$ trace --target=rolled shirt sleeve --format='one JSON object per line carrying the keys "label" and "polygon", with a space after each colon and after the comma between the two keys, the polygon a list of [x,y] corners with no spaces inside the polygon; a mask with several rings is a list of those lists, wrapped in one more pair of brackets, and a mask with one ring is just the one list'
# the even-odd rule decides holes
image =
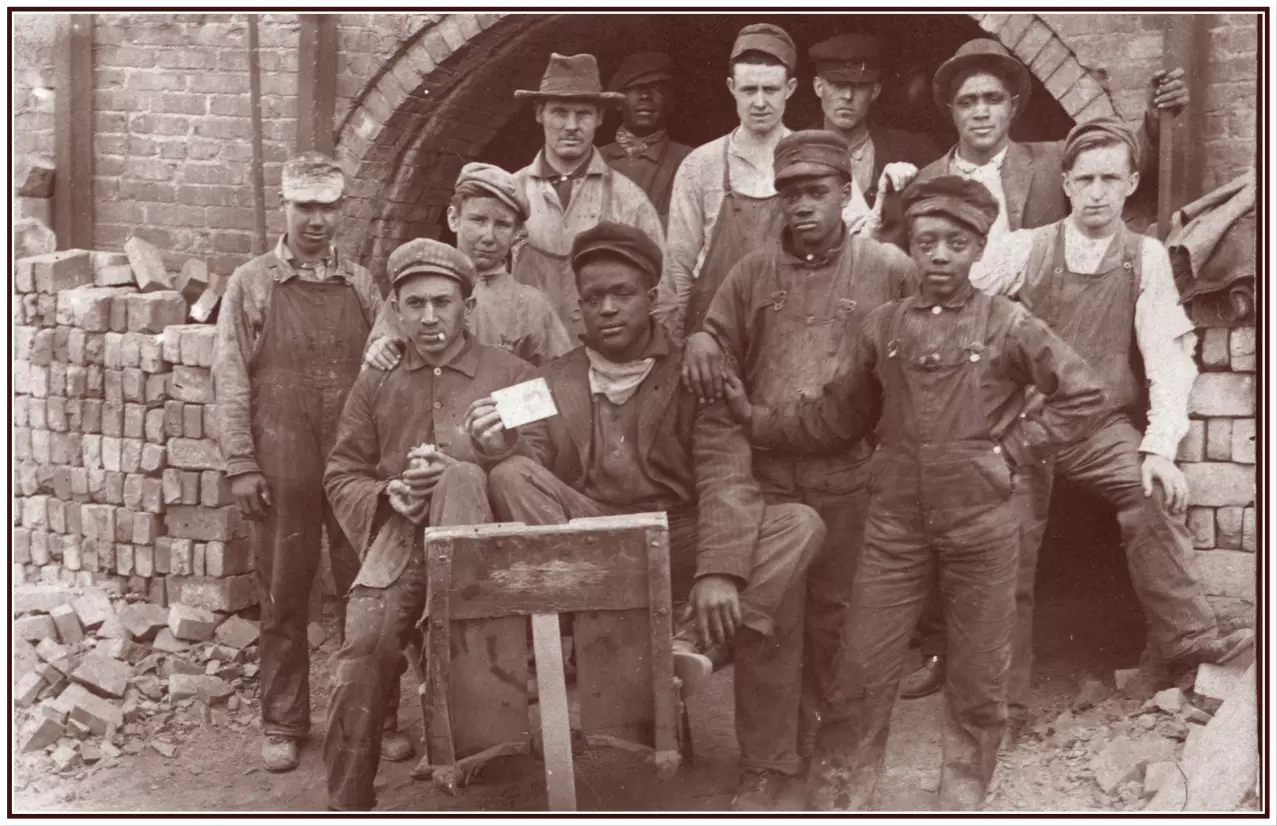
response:
{"label": "rolled shirt sleeve", "polygon": [[700,254],[705,243],[708,218],[706,213],[703,181],[707,155],[698,149],[685,158],[674,178],[668,220],[668,230],[662,281],[662,294],[658,300],[654,313],[679,340],[684,324],[684,314],[693,284]]}
{"label": "rolled shirt sleeve", "polygon": [[1149,237],[1143,243],[1140,290],[1135,307],[1135,332],[1149,386],[1148,424],[1140,447],[1141,452],[1152,453],[1174,461],[1180,442],[1189,430],[1188,403],[1197,371],[1193,356],[1196,344],[1193,325],[1178,300],[1179,296],[1174,284],[1169,257],[1163,245]]}
{"label": "rolled shirt sleeve", "polygon": [[981,257],[971,268],[969,275],[970,283],[978,290],[990,296],[1013,297],[1026,282],[1026,270],[1033,244],[1033,230],[1021,230],[991,234]]}

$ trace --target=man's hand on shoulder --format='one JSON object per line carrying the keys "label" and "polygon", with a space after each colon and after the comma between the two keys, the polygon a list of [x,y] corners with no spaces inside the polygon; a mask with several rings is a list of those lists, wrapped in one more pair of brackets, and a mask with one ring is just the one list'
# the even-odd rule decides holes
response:
{"label": "man's hand on shoulder", "polygon": [[364,356],[364,365],[383,371],[393,370],[400,362],[406,345],[403,341],[391,336],[382,336],[370,344]]}
{"label": "man's hand on shoulder", "polygon": [[686,388],[697,396],[701,403],[706,404],[716,401],[723,396],[722,372],[723,368],[723,353],[716,340],[709,333],[701,331],[688,338],[684,351],[684,358],[682,376]]}

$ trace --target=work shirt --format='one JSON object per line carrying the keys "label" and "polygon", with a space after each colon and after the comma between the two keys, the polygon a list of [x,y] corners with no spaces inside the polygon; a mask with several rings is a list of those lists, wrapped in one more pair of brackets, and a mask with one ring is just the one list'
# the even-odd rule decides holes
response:
{"label": "work shirt", "polygon": [[281,235],[277,242],[274,252],[297,276],[306,281],[324,281],[334,269],[338,256],[335,244],[330,243],[325,253],[318,261],[311,263],[301,262],[291,249],[286,242],[286,235]]}
{"label": "work shirt", "polygon": [[[1148,423],[1139,450],[1175,460],[1180,442],[1189,430],[1188,403],[1197,371],[1193,356],[1196,345],[1193,326],[1180,303],[1166,248],[1154,238],[1143,237],[1139,266],[1140,276],[1133,320],[1136,344],[1143,361],[1149,396]],[[982,258],[971,270],[971,283],[987,294],[1013,296],[1035,287],[1037,282],[1051,274],[1049,268],[1029,273],[1030,256],[1035,243],[1053,248],[1062,224],[1064,231],[1064,260],[1070,272],[1096,274],[1117,236],[1091,240],[1077,229],[1071,218],[1036,229],[1015,231],[988,245]]]}
{"label": "work shirt", "polygon": [[[739,128],[732,133],[696,148],[687,156],[675,177],[669,212],[669,237],[665,260],[665,275],[678,307],[685,307],[692,283],[699,275],[724,195],[724,144],[733,189],[743,195],[756,198],[775,196],[773,156],[769,151],[762,162],[756,162],[739,151],[737,143]],[[791,132],[783,127],[775,137],[776,143]]]}
{"label": "work shirt", "polygon": [[338,279],[350,285],[370,326],[377,319],[382,303],[381,295],[369,271],[337,253],[335,246],[320,266],[298,267],[282,236],[273,251],[255,258],[237,268],[231,275],[222,298],[217,327],[217,339],[212,371],[217,405],[219,445],[228,477],[260,472],[256,459],[251,426],[252,375],[254,363],[261,349],[270,300],[275,285],[297,277],[306,280]]}
{"label": "work shirt", "polygon": [[981,183],[989,190],[998,204],[999,210],[997,218],[988,231],[989,241],[995,241],[997,237],[1009,231],[1007,201],[1002,179],[1002,169],[1007,153],[1006,146],[985,163],[977,164],[965,160],[958,155],[956,148],[947,157],[950,174],[958,176]]}
{"label": "work shirt", "polygon": [[[1017,466],[1044,457],[1054,448],[1086,436],[1104,403],[1104,391],[1086,363],[1040,321],[1008,299],[981,294],[968,285],[946,301],[936,304],[918,294],[877,308],[865,319],[849,361],[820,397],[770,406],[754,406],[750,439],[759,446],[806,450],[830,449],[857,442],[875,427],[881,450],[924,459],[937,446],[993,439],[996,453],[1006,453]],[[972,386],[961,384],[961,370],[977,369],[978,412],[952,409],[955,398]],[[1045,400],[1040,410],[1022,413],[1027,385],[1041,391]],[[904,373],[909,391],[884,397],[884,384],[901,385],[888,371]],[[959,384],[946,379],[956,374]]]}
{"label": "work shirt", "polygon": [[380,528],[394,512],[384,491],[389,481],[407,470],[409,450],[423,444],[431,444],[455,460],[488,466],[513,453],[516,448],[497,456],[478,456],[465,425],[466,412],[473,401],[490,396],[492,392],[527,380],[535,376],[531,366],[505,351],[482,345],[468,336],[462,350],[446,365],[431,367],[410,344],[396,369],[385,371],[363,369],[350,392],[338,428],[337,439],[326,465],[325,488],[337,518],[362,560],[367,557]]}
{"label": "work shirt", "polygon": [[600,148],[600,152],[611,167],[633,181],[645,192],[660,216],[662,225],[666,225],[675,174],[686,156],[692,151],[691,147],[670,140],[665,130],[643,137],[628,135],[621,126],[617,134],[618,140]]}
{"label": "work shirt", "polygon": [[678,507],[679,499],[644,473],[638,455],[638,427],[639,415],[637,394],[620,405],[614,404],[601,394],[593,394],[593,436],[581,491],[588,498],[611,505],[640,508],[645,511],[664,511]]}

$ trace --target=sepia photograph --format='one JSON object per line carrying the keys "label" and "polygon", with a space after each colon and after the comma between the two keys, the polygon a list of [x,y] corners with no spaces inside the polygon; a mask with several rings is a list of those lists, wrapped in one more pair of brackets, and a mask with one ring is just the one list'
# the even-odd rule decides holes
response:
{"label": "sepia photograph", "polygon": [[1267,291],[1256,278],[1268,255],[1272,8],[791,8],[745,3],[695,8],[7,8],[10,81],[10,783],[7,818],[410,817],[709,819],[895,817],[1271,818]]}

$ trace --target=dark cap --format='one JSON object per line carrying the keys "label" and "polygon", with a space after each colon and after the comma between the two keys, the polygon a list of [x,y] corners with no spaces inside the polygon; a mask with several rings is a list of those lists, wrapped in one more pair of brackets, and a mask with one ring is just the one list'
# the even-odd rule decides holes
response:
{"label": "dark cap", "polygon": [[796,67],[797,51],[794,42],[788,33],[778,26],[764,23],[748,25],[741,29],[734,43],[731,55],[731,61],[749,51],[757,51],[771,56],[782,62],[792,75]]}
{"label": "dark cap", "polygon": [[573,270],[578,271],[583,258],[593,254],[606,253],[630,262],[642,270],[649,285],[654,286],[659,280],[662,271],[663,255],[658,245],[643,231],[635,227],[608,221],[604,221],[576,235],[571,248],[570,257]]}
{"label": "dark cap", "polygon": [[940,111],[946,111],[955,91],[952,86],[956,78],[971,69],[990,67],[1009,84],[1009,93],[1016,98],[1015,113],[1022,111],[1029,98],[1031,87],[1029,70],[999,42],[988,38],[976,38],[965,43],[957,49],[953,57],[944,62],[937,70],[932,81],[933,97]]}
{"label": "dark cap", "polygon": [[1075,159],[1078,152],[1086,144],[1090,143],[1100,136],[1114,139],[1128,147],[1133,170],[1139,170],[1141,162],[1141,146],[1135,132],[1124,122],[1112,117],[1102,117],[1076,124],[1069,132],[1064,143],[1064,158]]}
{"label": "dark cap", "polygon": [[989,229],[997,219],[1000,209],[998,203],[990,191],[982,183],[958,176],[946,175],[920,181],[907,188],[903,196],[906,221],[925,215],[944,215],[968,226],[983,236],[987,236]]}
{"label": "dark cap", "polygon": [[613,92],[622,92],[631,86],[671,80],[673,76],[673,61],[669,54],[658,52],[639,52],[626,57],[610,80],[609,90]]}
{"label": "dark cap", "polygon": [[837,83],[876,83],[881,79],[879,39],[871,35],[856,33],[847,33],[830,38],[812,46],[809,51],[817,75],[829,81]]}
{"label": "dark cap", "polygon": [[837,174],[851,178],[849,146],[841,136],[833,132],[824,130],[802,130],[791,134],[781,139],[774,151],[774,182],[777,189],[786,180],[802,177],[820,177]]}
{"label": "dark cap", "polygon": [[392,287],[410,275],[435,274],[451,278],[460,283],[464,298],[471,295],[476,276],[475,267],[468,257],[452,246],[429,238],[418,238],[403,244],[394,250],[389,257],[387,267]]}

